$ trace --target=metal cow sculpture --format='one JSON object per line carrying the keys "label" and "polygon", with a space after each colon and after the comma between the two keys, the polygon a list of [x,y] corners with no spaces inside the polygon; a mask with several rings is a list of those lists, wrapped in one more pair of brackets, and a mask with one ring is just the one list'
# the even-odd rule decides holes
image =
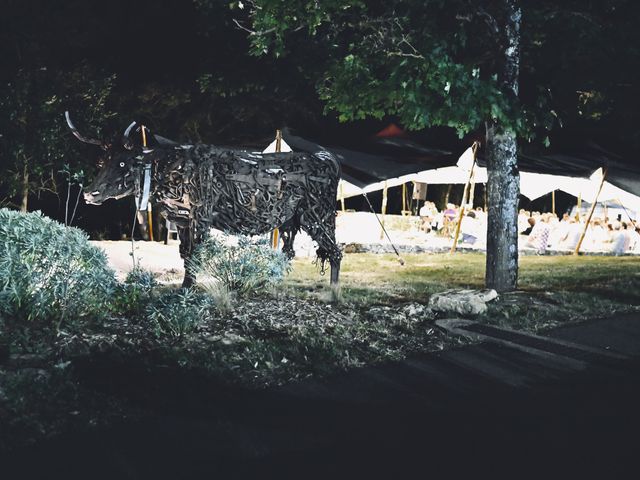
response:
{"label": "metal cow sculpture", "polygon": [[180,253],[185,262],[185,275],[183,286],[190,286],[196,280],[188,261],[196,245],[203,240],[212,226],[230,233],[252,235],[266,233],[276,228],[280,229],[284,243],[283,250],[291,259],[294,255],[293,242],[296,234],[300,229],[305,230],[318,245],[317,253],[323,272],[327,260],[331,268],[331,287],[337,292],[341,257],[341,252],[335,241],[335,202],[340,172],[339,164],[329,152],[260,154],[209,145],[182,145],[156,135],[149,135],[150,146],[136,145],[131,139],[132,132],[148,132],[145,127],[138,127],[134,121],[125,131],[121,145],[109,144],[81,135],[72,123],[67,112],[67,122],[74,135],[81,141],[101,146],[105,151],[97,177],[85,191],[84,197],[87,203],[100,204],[111,197],[116,199],[132,195],[151,197],[160,205],[163,216],[177,225],[180,242]]}

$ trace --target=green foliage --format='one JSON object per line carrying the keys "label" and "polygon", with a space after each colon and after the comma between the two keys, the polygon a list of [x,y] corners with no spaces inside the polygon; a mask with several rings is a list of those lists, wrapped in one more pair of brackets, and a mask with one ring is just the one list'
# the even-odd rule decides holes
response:
{"label": "green foliage", "polygon": [[21,194],[25,188],[30,192],[50,191],[57,192],[61,184],[79,182],[86,160],[86,150],[69,132],[63,116],[65,110],[71,110],[75,121],[91,136],[100,138],[101,128],[107,118],[113,115],[106,106],[115,82],[115,75],[105,75],[86,65],[80,65],[69,71],[43,68],[19,70],[9,82],[0,84],[0,108],[4,113],[0,118],[0,156],[5,161],[6,175],[0,182],[4,194],[12,198]]}
{"label": "green foliage", "polygon": [[86,318],[102,317],[107,310],[116,284],[114,273],[109,267],[104,252],[89,243],[86,234],[78,229],[66,227],[44,216],[38,212],[25,214],[0,208],[0,314],[16,321],[36,321],[51,322],[58,328],[64,324],[70,324]]}
{"label": "green foliage", "polygon": [[124,281],[118,285],[116,295],[114,301],[114,308],[117,313],[124,315],[136,315],[141,313],[144,309],[146,305],[152,298],[152,294],[157,286],[157,282],[152,272],[137,266],[128,273]]}
{"label": "green foliage", "polygon": [[[333,0],[319,2],[302,0],[284,3],[273,0],[255,1],[248,17],[257,33],[250,37],[253,54],[273,53],[278,56],[294,52],[303,32],[312,40],[312,44],[325,52],[322,73],[316,79],[317,90],[327,109],[336,111],[342,121],[360,120],[368,117],[381,118],[387,115],[396,116],[408,129],[420,129],[431,126],[453,127],[461,135],[480,126],[487,120],[494,120],[510,128],[524,130],[518,99],[509,96],[496,74],[501,37],[477,26],[479,22],[467,20],[474,15],[467,3],[433,0],[428,2],[394,1],[383,6],[366,2],[351,2],[347,5]],[[493,55],[486,55],[486,49],[497,50]]]}
{"label": "green foliage", "polygon": [[[630,115],[637,103],[622,90],[616,78],[638,79],[632,66],[640,51],[635,47],[638,31],[631,19],[638,16],[638,4],[629,0],[610,2],[515,2],[522,11],[521,33],[520,94],[518,99],[502,83],[502,65],[508,41],[505,36],[506,2],[469,2],[465,0],[391,0],[384,2],[354,2],[298,0],[254,0],[241,9],[240,2],[233,2],[230,7],[250,28],[251,53],[255,55],[292,56],[296,62],[309,65],[320,97],[328,110],[337,112],[342,122],[393,115],[408,129],[418,129],[431,126],[448,126],[462,133],[481,127],[484,121],[493,121],[516,132],[524,139],[545,138],[548,131],[565,119],[577,120],[581,116],[598,121],[610,112],[620,120]],[[583,92],[593,92],[590,108],[585,108]],[[614,99],[618,108],[611,108]]]}
{"label": "green foliage", "polygon": [[290,263],[282,252],[268,247],[267,241],[253,241],[246,237],[238,237],[238,245],[233,245],[230,237],[210,237],[197,248],[191,264],[198,276],[209,277],[220,283],[228,289],[242,295],[253,294],[263,291],[280,282],[289,271]]}
{"label": "green foliage", "polygon": [[195,330],[210,313],[213,305],[209,297],[199,293],[191,289],[180,289],[179,291],[168,293],[158,298],[155,302],[150,304],[147,308],[147,318],[154,323],[156,334],[161,335],[167,335],[179,339],[185,335]]}

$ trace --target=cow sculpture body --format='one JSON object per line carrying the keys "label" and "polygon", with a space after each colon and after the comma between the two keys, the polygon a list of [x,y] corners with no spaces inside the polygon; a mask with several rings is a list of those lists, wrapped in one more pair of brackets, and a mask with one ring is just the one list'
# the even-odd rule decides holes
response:
{"label": "cow sculpture body", "polygon": [[[279,227],[283,240],[283,250],[290,258],[294,256],[293,243],[296,233],[305,230],[318,245],[317,254],[323,268],[327,261],[331,268],[331,284],[333,291],[337,294],[341,256],[341,252],[335,241],[335,202],[340,174],[339,164],[331,154],[323,150],[313,153],[284,153],[262,154],[208,145],[181,145],[156,136],[154,145],[148,147],[132,146],[128,139],[132,124],[125,134],[124,146],[119,148],[107,147],[103,165],[95,180],[85,191],[85,201],[92,204],[100,204],[108,199],[140,194],[144,183],[144,170],[151,174],[150,194],[163,216],[177,225],[180,241],[180,253],[185,262],[184,286],[189,286],[196,280],[188,261],[196,245],[204,239],[212,227],[231,233],[251,235],[263,234]],[[84,141],[90,140],[80,135],[67,117],[70,127],[76,136]]]}

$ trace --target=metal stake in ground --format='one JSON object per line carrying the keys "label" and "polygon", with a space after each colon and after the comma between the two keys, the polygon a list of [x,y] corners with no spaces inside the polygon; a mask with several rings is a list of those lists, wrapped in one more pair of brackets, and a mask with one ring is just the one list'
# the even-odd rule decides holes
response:
{"label": "metal stake in ground", "polygon": [[386,230],[384,225],[381,221],[377,214],[366,193],[367,192],[363,192],[363,195],[371,211],[374,215],[378,221],[382,229],[393,249],[398,258],[399,263],[402,265],[405,263],[395,246],[391,240]]}

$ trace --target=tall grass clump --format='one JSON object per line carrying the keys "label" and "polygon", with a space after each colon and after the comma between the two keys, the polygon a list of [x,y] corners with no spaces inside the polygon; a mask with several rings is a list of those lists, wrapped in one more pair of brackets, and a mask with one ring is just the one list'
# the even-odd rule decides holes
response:
{"label": "tall grass clump", "polygon": [[116,283],[114,272],[109,268],[104,252],[89,243],[87,235],[79,229],[67,227],[44,216],[40,212],[24,213],[0,208],[0,314],[16,321],[38,321],[49,322],[58,329],[64,323],[100,317],[107,311]]}
{"label": "tall grass clump", "polygon": [[241,296],[263,292],[281,282],[290,269],[290,262],[281,251],[272,249],[265,240],[254,241],[244,236],[237,237],[237,243],[234,238],[227,236],[212,236],[198,246],[191,262],[191,266],[201,282],[205,285],[212,280],[222,286],[217,290],[233,292]]}

